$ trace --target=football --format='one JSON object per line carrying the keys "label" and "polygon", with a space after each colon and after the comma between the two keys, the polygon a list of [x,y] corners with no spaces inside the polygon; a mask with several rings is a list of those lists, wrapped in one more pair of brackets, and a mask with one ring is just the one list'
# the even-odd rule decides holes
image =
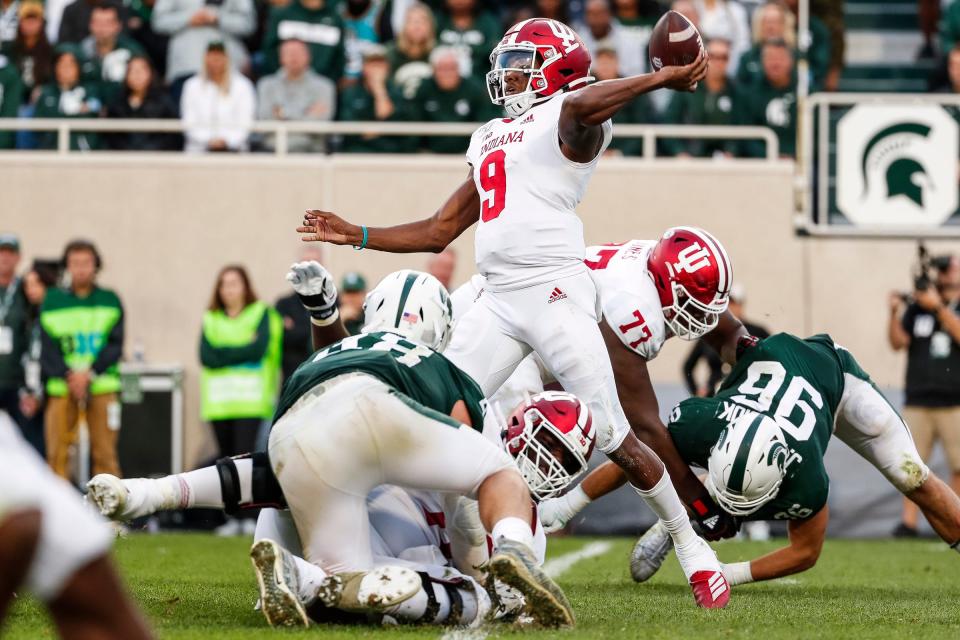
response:
{"label": "football", "polygon": [[691,21],[679,12],[670,10],[659,19],[652,32],[649,42],[649,57],[652,71],[658,71],[665,66],[680,66],[692,63],[703,49],[703,43],[700,33]]}

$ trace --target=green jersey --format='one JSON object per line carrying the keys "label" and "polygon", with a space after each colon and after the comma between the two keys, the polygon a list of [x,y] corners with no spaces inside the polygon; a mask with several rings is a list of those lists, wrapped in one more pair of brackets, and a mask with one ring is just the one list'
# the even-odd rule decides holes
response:
{"label": "green jersey", "polygon": [[475,381],[440,354],[424,346],[415,344],[393,333],[378,332],[352,336],[314,354],[294,372],[284,385],[274,419],[274,423],[302,396],[314,387],[327,380],[346,373],[359,372],[376,377],[395,390],[420,404],[445,416],[449,416],[455,404],[461,400],[465,403],[474,429],[482,431],[485,401],[481,390]]}
{"label": "green jersey", "polygon": [[827,502],[829,483],[823,459],[833,431],[834,417],[844,391],[844,374],[848,373],[866,380],[870,379],[848,352],[836,346],[828,335],[822,334],[804,340],[783,332],[764,340],[746,352],[733,368],[714,398],[691,398],[680,403],[672,412],[668,428],[674,443],[684,460],[706,468],[710,452],[729,423],[748,413],[762,414],[775,420],[781,428],[787,442],[798,457],[787,465],[786,475],[776,497],[747,518],[747,520],[802,519],[817,513]]}

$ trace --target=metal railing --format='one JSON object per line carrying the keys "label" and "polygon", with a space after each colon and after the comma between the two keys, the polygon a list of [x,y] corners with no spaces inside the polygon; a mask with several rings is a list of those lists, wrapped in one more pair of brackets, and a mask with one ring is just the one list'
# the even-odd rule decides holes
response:
{"label": "metal railing", "polygon": [[[252,133],[271,134],[275,136],[273,154],[285,157],[289,152],[289,135],[294,134],[344,135],[423,136],[468,136],[484,123],[374,122],[322,122],[259,120],[245,127]],[[57,153],[70,154],[70,135],[79,132],[136,132],[183,133],[187,126],[180,120],[146,119],[76,119],[0,118],[0,131],[36,131],[57,133]],[[661,138],[743,140],[762,140],[765,144],[765,157],[769,162],[779,157],[778,141],[773,131],[766,127],[750,126],[668,125],[615,125],[616,138],[641,138],[643,142],[642,159],[650,160],[656,157],[656,141]]]}

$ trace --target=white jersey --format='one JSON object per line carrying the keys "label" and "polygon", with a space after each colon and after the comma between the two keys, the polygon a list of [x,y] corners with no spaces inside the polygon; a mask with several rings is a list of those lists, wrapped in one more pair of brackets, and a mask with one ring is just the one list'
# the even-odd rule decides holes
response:
{"label": "white jersey", "polygon": [[587,247],[585,264],[592,269],[599,289],[604,320],[625,346],[648,361],[655,358],[670,334],[666,326],[659,295],[647,268],[647,259],[656,241],[633,240],[620,244]]}
{"label": "white jersey", "polygon": [[566,158],[560,148],[558,126],[561,107],[568,93],[562,93],[534,107],[516,119],[502,118],[492,120],[473,133],[467,155],[481,200],[481,215],[475,238],[475,250],[479,272],[486,277],[492,291],[505,291],[527,287],[582,272],[584,252],[583,226],[575,212],[599,159],[612,137],[612,124],[608,121],[603,124],[603,143],[598,157],[588,163],[577,163]]}

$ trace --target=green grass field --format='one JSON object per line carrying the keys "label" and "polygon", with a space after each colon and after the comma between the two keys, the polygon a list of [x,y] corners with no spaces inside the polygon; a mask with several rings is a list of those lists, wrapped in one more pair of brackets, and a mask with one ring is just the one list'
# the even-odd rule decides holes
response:
{"label": "green grass field", "polygon": [[[558,579],[578,613],[578,627],[568,631],[516,631],[496,626],[480,632],[456,632],[447,636],[465,640],[480,640],[486,632],[492,637],[521,634],[546,638],[703,638],[755,638],[766,640],[785,638],[960,638],[960,559],[943,545],[930,541],[828,541],[818,566],[810,572],[776,582],[736,587],[728,609],[720,611],[697,610],[674,557],[650,583],[636,586],[630,579],[626,562],[633,541],[617,538],[608,553],[578,562]],[[246,554],[248,543],[245,539],[221,539],[205,535],[135,535],[117,542],[116,557],[131,591],[145,611],[161,638],[180,639],[257,638],[276,633],[287,635],[319,634],[324,638],[439,638],[445,630],[436,628],[318,627],[300,631],[272,631],[252,607],[256,597],[254,579]],[[12,640],[55,637],[46,615],[36,603],[26,598],[16,604],[2,636]],[[726,542],[717,546],[722,561],[743,560],[775,547],[777,543]],[[551,540],[551,558],[574,551],[591,541],[582,537]]]}

